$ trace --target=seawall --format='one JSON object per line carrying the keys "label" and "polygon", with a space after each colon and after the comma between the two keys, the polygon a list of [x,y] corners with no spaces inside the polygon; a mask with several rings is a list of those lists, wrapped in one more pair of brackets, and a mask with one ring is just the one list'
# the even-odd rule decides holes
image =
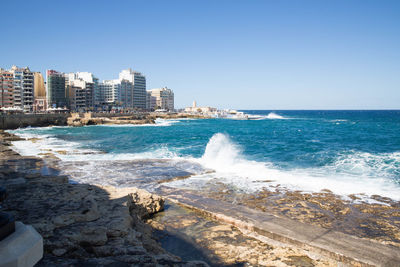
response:
{"label": "seawall", "polygon": [[29,127],[27,126],[36,127],[43,127],[53,125],[62,126],[67,125],[67,118],[71,115],[68,113],[64,113],[60,114],[4,114],[0,115],[0,129],[6,130],[7,129],[16,129],[22,127]]}

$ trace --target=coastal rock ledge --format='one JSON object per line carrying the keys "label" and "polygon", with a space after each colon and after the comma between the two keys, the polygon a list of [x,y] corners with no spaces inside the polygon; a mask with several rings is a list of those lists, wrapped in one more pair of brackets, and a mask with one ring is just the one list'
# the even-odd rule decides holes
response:
{"label": "coastal rock ledge", "polygon": [[6,187],[8,191],[8,198],[3,204],[3,210],[14,215],[17,221],[32,225],[44,238],[44,256],[37,266],[201,266],[208,266],[203,262],[198,261],[184,262],[178,257],[168,253],[152,238],[152,228],[142,220],[164,209],[164,200],[158,196],[136,188],[116,188],[109,186],[100,186],[85,184],[69,184],[66,176],[43,175],[38,171],[45,164],[41,159],[21,156],[9,148],[9,141],[15,137],[0,132],[0,186]]}

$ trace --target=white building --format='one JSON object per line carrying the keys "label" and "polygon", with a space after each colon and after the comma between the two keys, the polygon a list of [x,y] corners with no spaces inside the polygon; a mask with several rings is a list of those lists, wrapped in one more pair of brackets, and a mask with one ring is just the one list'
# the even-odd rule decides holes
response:
{"label": "white building", "polygon": [[166,87],[162,88],[153,89],[148,91],[150,94],[148,97],[148,109],[164,109],[169,111],[173,111],[174,109],[174,94],[172,90]]}
{"label": "white building", "polygon": [[106,80],[98,84],[99,94],[102,100],[102,104],[110,105],[110,104],[125,108],[133,108],[133,84],[126,80],[120,80],[114,79],[116,80]]}
{"label": "white building", "polygon": [[132,69],[128,69],[126,70],[122,70],[119,75],[119,80],[121,81],[126,80],[132,83],[133,87],[132,98],[133,96],[133,108],[146,109],[146,79],[144,75],[139,72],[133,71]]}
{"label": "white building", "polygon": [[104,80],[103,82],[99,83],[98,87],[101,100],[101,103],[106,104],[110,104],[117,103],[120,89],[120,84],[119,80]]}
{"label": "white building", "polygon": [[13,106],[17,108],[21,109],[25,112],[32,112],[33,108],[34,100],[34,73],[30,71],[28,67],[23,68],[19,68],[13,65],[10,71],[13,75],[14,82],[13,99]]}
{"label": "white building", "polygon": [[215,113],[217,110],[217,108],[209,107],[198,107],[196,101],[193,101],[193,103],[191,107],[187,107],[185,108],[185,112],[193,114],[202,114],[209,115]]}

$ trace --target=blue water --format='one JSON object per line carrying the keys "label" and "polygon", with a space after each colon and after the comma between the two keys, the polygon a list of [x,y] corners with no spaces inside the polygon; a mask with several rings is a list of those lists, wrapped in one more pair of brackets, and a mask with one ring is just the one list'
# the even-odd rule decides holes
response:
{"label": "blue water", "polygon": [[[235,184],[236,188],[259,189],[263,186],[254,182],[261,179],[273,180],[275,185],[280,184],[287,188],[311,191],[327,188],[339,194],[360,193],[385,195],[395,199],[400,193],[400,111],[243,111],[247,114],[261,115],[263,119],[253,120],[213,119],[158,121],[157,126],[113,126],[57,127],[22,129],[14,132],[27,136],[44,136],[53,141],[45,143],[51,148],[55,144],[59,150],[64,146],[72,152],[65,156],[59,155],[65,161],[89,161],[96,158],[102,163],[117,160],[160,159],[185,160],[209,169],[215,170],[216,174],[208,176],[198,170],[198,177],[193,177],[192,182],[198,186],[203,186],[198,180],[207,181],[221,179],[222,182]],[[105,152],[106,154],[78,156],[74,155],[76,150]],[[32,154],[32,147],[27,148],[27,144],[21,144],[18,151]],[[173,184],[175,186],[189,186],[191,179]],[[193,173],[191,169],[185,165],[186,171]],[[129,166],[124,170],[129,173]],[[185,167],[179,166],[180,170]]]}

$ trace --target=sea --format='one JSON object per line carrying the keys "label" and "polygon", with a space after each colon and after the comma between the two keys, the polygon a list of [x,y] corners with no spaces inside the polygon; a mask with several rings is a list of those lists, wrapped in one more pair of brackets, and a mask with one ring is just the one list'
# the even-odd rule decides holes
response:
{"label": "sea", "polygon": [[125,187],[134,186],[154,191],[161,185],[175,188],[191,190],[201,190],[222,184],[234,191],[252,194],[262,190],[290,190],[306,192],[319,192],[327,189],[342,198],[350,200],[349,195],[357,195],[367,201],[376,194],[396,201],[400,201],[400,110],[351,111],[261,110],[243,110],[245,114],[254,115],[255,120],[215,119],[157,119],[156,124],[140,125],[102,125],[78,127],[57,127],[25,128],[9,131],[28,140],[13,142],[14,149],[22,155],[45,157],[50,152],[60,159],[58,166],[62,174],[69,175],[71,183],[88,183]]}

